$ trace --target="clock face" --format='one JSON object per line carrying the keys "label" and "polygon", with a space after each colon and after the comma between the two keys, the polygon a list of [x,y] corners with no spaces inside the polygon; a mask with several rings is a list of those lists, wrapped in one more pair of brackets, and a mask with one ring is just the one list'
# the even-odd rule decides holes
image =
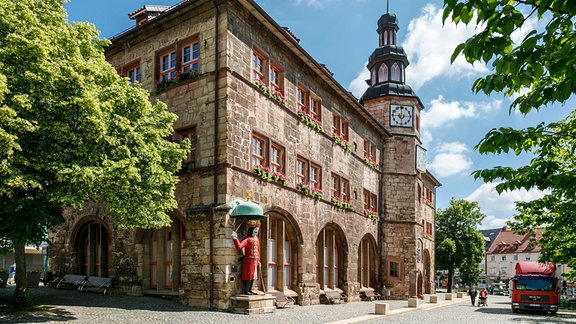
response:
{"label": "clock face", "polygon": [[390,121],[390,125],[393,126],[412,127],[413,123],[413,106],[390,105],[391,109],[390,111],[391,115]]}

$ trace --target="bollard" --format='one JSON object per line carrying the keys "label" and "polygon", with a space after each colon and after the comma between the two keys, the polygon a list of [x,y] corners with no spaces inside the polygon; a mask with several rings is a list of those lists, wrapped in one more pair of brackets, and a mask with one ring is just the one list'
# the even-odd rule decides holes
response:
{"label": "bollard", "polygon": [[411,308],[417,308],[418,306],[418,298],[409,298],[408,301],[408,307]]}
{"label": "bollard", "polygon": [[438,303],[438,296],[436,295],[431,295],[429,299],[429,302],[432,303]]}
{"label": "bollard", "polygon": [[388,315],[389,311],[389,305],[388,303],[384,303],[378,302],[376,303],[375,304],[375,314],[380,315]]}
{"label": "bollard", "polygon": [[446,293],[445,296],[445,300],[451,300],[453,299],[453,295],[450,293]]}
{"label": "bollard", "polygon": [[463,293],[462,292],[458,292],[456,297],[459,298],[463,298]]}

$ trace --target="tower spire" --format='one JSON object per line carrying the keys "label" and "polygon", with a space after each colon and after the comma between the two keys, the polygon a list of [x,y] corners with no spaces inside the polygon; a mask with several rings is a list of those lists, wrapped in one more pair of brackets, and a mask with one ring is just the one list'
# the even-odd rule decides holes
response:
{"label": "tower spire", "polygon": [[389,0],[387,0],[387,13],[389,13]]}

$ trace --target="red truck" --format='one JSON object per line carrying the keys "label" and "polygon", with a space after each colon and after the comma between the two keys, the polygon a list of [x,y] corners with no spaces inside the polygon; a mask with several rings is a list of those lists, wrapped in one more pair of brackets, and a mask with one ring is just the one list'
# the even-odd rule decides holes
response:
{"label": "red truck", "polygon": [[542,311],[555,315],[558,310],[558,280],[555,275],[556,266],[552,263],[524,262],[518,262],[516,265],[516,275],[511,279],[512,291],[512,312],[525,311]]}

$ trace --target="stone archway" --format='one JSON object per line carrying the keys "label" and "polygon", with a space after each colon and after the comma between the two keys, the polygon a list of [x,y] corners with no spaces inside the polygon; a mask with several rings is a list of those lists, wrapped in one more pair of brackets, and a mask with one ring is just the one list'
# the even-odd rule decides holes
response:
{"label": "stone archway", "polygon": [[76,252],[76,264],[80,274],[94,276],[109,277],[110,249],[110,236],[108,228],[102,223],[97,221],[88,221],[79,226],[74,237],[74,244]]}
{"label": "stone archway", "polygon": [[262,221],[260,233],[261,242],[266,242],[261,245],[261,263],[264,283],[259,283],[264,290],[263,284],[266,284],[265,290],[269,289],[283,291],[288,294],[293,291],[297,291],[301,276],[298,272],[301,267],[300,247],[303,243],[302,233],[292,215],[278,207],[274,207],[265,213],[269,216]]}
{"label": "stone archway", "polygon": [[316,280],[322,290],[327,289],[341,289],[345,290],[344,283],[347,277],[348,257],[348,244],[343,231],[336,223],[328,223],[319,233],[316,241],[317,265]]}
{"label": "stone archway", "polygon": [[424,292],[425,294],[429,294],[433,293],[432,285],[433,281],[432,279],[434,275],[431,263],[431,258],[430,253],[428,249],[424,249],[424,274],[423,278],[424,284]]}
{"label": "stone archway", "polygon": [[372,235],[366,234],[361,240],[359,244],[358,253],[358,280],[361,289],[366,288],[377,288],[376,286],[378,282],[377,279],[377,260],[376,241]]}

